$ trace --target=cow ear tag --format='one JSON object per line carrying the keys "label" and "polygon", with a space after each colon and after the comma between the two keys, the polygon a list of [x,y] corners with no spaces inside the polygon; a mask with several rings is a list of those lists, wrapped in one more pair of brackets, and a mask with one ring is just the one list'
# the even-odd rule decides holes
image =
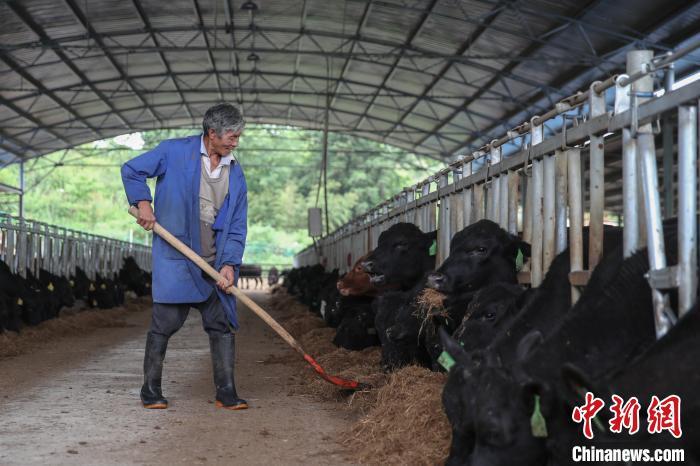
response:
{"label": "cow ear tag", "polygon": [[443,351],[438,358],[437,361],[446,371],[448,371],[454,366],[455,362],[455,361],[450,354],[445,351]]}
{"label": "cow ear tag", "polygon": [[522,268],[524,264],[524,255],[521,249],[519,247],[518,249],[515,262],[516,267],[516,271],[518,271],[519,272]]}
{"label": "cow ear tag", "polygon": [[540,438],[544,438],[548,437],[547,429],[546,425],[546,421],[541,411],[540,406],[540,399],[539,395],[534,395],[535,401],[533,412],[530,420],[531,428],[531,432],[533,437]]}
{"label": "cow ear tag", "polygon": [[429,255],[431,256],[435,256],[437,252],[437,241],[435,238],[432,243],[429,249]]}
{"label": "cow ear tag", "polygon": [[48,290],[52,292],[54,291],[54,286],[52,282],[49,282],[48,286],[47,287]]}

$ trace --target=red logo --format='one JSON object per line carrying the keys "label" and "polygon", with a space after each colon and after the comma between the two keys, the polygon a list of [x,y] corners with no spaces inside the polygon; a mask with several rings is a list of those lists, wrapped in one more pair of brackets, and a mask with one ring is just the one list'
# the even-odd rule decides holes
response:
{"label": "red logo", "polygon": [[661,400],[656,396],[652,396],[651,402],[647,411],[648,419],[648,433],[660,433],[665,430],[669,431],[675,438],[680,438],[682,434],[680,419],[680,413],[681,399],[676,395],[671,395]]}
{"label": "red logo", "polygon": [[592,424],[592,420],[599,411],[605,406],[605,402],[601,399],[595,397],[592,392],[587,392],[585,397],[586,401],[584,405],[580,407],[575,407],[572,414],[572,419],[577,423],[583,422],[583,433],[586,438],[593,439]]}
{"label": "red logo", "polygon": [[627,429],[629,434],[632,435],[639,431],[639,412],[641,407],[637,398],[632,396],[625,404],[623,399],[617,395],[612,395],[613,404],[610,409],[614,416],[609,422],[610,431],[614,433],[621,433],[623,428]]}
{"label": "red logo", "polygon": [[[653,395],[647,410],[647,432],[652,435],[667,431],[676,438],[680,438],[682,434],[681,421],[681,398],[676,395],[671,395],[661,400]],[[630,436],[636,434],[640,428],[639,416],[641,409],[641,405],[635,396],[626,401],[618,395],[612,395],[612,404],[609,409],[614,416],[608,422],[610,433],[621,433],[625,428]],[[583,423],[582,427],[584,436],[590,440],[594,437],[592,425],[595,421],[601,427],[600,421],[595,420],[595,416],[604,408],[605,402],[601,399],[595,397],[593,393],[587,391],[584,404],[573,409],[572,418],[575,423]]]}

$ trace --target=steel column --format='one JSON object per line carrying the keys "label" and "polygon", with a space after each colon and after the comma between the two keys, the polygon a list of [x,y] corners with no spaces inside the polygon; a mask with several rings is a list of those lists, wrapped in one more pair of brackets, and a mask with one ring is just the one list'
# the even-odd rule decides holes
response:
{"label": "steel column", "polygon": [[[531,268],[531,286],[536,287],[540,285],[544,275],[543,264],[543,213],[542,206],[543,200],[544,170],[543,161],[539,160],[533,160],[531,184],[527,189],[532,191],[531,198],[531,230],[532,234],[531,243],[531,256],[530,260]],[[543,125],[535,125],[535,117],[531,121],[531,147],[535,146],[543,141]]]}
{"label": "steel column", "polygon": [[[580,149],[576,148],[571,148],[566,150],[568,170],[569,217],[570,233],[569,237],[570,265],[571,272],[583,271],[583,216],[581,172],[581,160]],[[572,297],[572,304],[578,300],[580,293],[577,287],[572,285],[571,289]]]}
{"label": "steel column", "polygon": [[697,106],[680,106],[678,115],[679,131],[678,144],[679,152],[678,171],[679,177],[678,242],[679,313],[681,316],[688,312],[695,303],[697,291],[697,168],[698,142],[697,133],[698,129]]}
{"label": "steel column", "polygon": [[[597,135],[591,134],[589,141],[589,161],[590,165],[589,178],[590,211],[589,228],[589,260],[588,269],[593,271],[602,258],[603,251],[604,215],[604,137]],[[595,88],[596,82],[590,86],[589,107],[590,119],[606,113],[605,95],[596,93]]]}

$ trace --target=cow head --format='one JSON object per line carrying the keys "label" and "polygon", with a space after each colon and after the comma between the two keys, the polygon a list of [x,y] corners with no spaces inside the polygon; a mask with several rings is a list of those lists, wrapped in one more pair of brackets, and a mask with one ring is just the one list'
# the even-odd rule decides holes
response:
{"label": "cow head", "polygon": [[436,239],[436,232],[424,233],[415,225],[408,223],[398,223],[381,233],[377,246],[362,263],[363,270],[370,275],[370,282],[375,286],[397,286],[403,289],[409,289],[429,270],[434,267],[434,257],[430,253],[431,246]]}
{"label": "cow head", "polygon": [[357,261],[352,269],[337,281],[336,287],[342,296],[366,296],[376,294],[377,288],[371,283],[369,274],[364,269],[362,264],[370,254],[366,254]]}
{"label": "cow head", "polygon": [[474,465],[496,465],[535,466],[547,463],[546,438],[539,432],[534,432],[531,422],[535,409],[540,410],[543,415],[549,415],[548,409],[551,398],[549,385],[535,381],[527,376],[522,364],[535,350],[542,341],[541,333],[534,331],[523,338],[518,346],[515,364],[505,367],[488,363],[481,367],[475,386],[473,424],[475,442],[469,464]]}
{"label": "cow head", "polygon": [[495,281],[503,281],[513,283],[517,282],[516,269],[516,262],[519,254],[525,257],[530,257],[530,244],[521,241],[518,237],[508,233],[491,220],[480,220],[457,233],[452,239],[450,245],[450,255],[436,272],[429,274],[427,285],[447,295],[455,295],[476,290],[488,283]]}
{"label": "cow head", "polygon": [[473,419],[475,396],[477,388],[475,384],[478,378],[481,362],[477,353],[468,353],[441,327],[438,333],[445,352],[455,361],[449,370],[447,381],[443,389],[442,400],[444,409],[452,428],[452,441],[449,455],[446,465],[467,465],[476,440]]}
{"label": "cow head", "polygon": [[527,292],[520,286],[515,284],[499,282],[486,286],[475,293],[473,298],[469,303],[463,320],[453,335],[467,351],[475,349],[485,348],[493,339],[500,329],[504,328],[518,312],[522,305],[522,300]]}

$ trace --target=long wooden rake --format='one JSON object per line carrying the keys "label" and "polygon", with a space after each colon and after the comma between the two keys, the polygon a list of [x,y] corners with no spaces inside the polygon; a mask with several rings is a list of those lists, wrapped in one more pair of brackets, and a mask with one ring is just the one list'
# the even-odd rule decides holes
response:
{"label": "long wooden rake", "polygon": [[[269,326],[311,366],[317,375],[328,382],[345,389],[360,390],[370,388],[368,384],[346,379],[328,374],[312,356],[305,352],[297,340],[261,307],[234,285],[225,290],[227,294],[232,294],[259,317]],[[156,222],[154,226],[153,231],[202,269],[208,275],[216,281],[222,280],[222,276],[212,267],[191,249]],[[132,205],[128,211],[133,216],[138,219],[138,209]]]}

